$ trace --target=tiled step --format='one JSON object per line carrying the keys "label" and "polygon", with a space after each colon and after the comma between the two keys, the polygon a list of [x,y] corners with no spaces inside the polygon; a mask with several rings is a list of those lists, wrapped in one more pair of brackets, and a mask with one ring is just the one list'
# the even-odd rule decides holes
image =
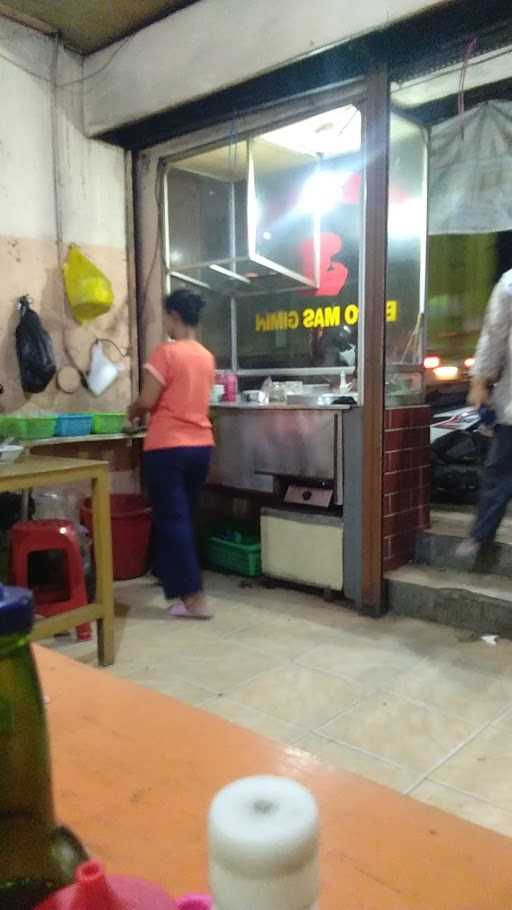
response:
{"label": "tiled step", "polygon": [[508,517],[503,521],[495,544],[482,550],[477,559],[463,560],[457,557],[456,550],[459,544],[468,534],[471,526],[472,516],[470,512],[441,512],[433,511],[431,517],[431,528],[417,536],[415,557],[417,563],[443,569],[465,570],[480,574],[501,576],[510,578],[512,583],[512,519]]}
{"label": "tiled step", "polygon": [[486,575],[451,569],[441,569],[425,565],[409,565],[386,574],[386,586],[388,606],[394,613],[461,628],[480,634],[496,634],[512,639],[512,581],[494,574]]}

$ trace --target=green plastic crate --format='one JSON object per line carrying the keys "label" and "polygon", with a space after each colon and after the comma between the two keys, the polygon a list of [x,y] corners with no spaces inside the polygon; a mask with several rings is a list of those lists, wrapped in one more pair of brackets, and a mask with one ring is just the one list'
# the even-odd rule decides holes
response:
{"label": "green plastic crate", "polygon": [[100,435],[114,435],[122,432],[126,419],[126,414],[123,412],[114,412],[110,413],[94,413],[92,420],[92,433]]}
{"label": "green plastic crate", "polygon": [[16,431],[15,422],[13,417],[9,415],[0,415],[0,438],[8,438],[16,435]]}
{"label": "green plastic crate", "polygon": [[12,422],[12,435],[19,440],[30,440],[51,438],[55,435],[57,420],[57,416],[30,416],[14,416],[11,418]]}
{"label": "green plastic crate", "polygon": [[261,545],[257,538],[240,532],[236,532],[236,540],[228,539],[217,534],[209,536],[207,543],[206,552],[208,563],[212,566],[233,572],[237,574],[252,577],[261,575]]}

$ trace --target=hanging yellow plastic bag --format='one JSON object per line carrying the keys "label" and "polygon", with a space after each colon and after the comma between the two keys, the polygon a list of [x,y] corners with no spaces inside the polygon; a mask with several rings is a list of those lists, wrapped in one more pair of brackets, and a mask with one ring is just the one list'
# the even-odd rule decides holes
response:
{"label": "hanging yellow plastic bag", "polygon": [[66,260],[63,265],[64,282],[69,305],[74,318],[81,323],[92,320],[108,312],[112,306],[114,297],[111,282],[82,252],[78,246],[70,246]]}

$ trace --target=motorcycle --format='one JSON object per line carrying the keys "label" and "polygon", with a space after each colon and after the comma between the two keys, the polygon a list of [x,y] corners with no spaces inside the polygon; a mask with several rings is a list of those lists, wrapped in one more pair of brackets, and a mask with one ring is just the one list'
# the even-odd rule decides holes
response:
{"label": "motorcycle", "polygon": [[494,413],[488,408],[475,409],[467,407],[434,415],[430,430],[432,477],[432,501],[474,504],[478,497],[483,472],[493,435]]}

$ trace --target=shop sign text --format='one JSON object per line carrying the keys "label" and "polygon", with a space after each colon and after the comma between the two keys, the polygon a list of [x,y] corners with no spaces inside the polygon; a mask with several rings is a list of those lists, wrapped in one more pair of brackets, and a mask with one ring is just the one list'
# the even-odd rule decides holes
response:
{"label": "shop sign text", "polygon": [[[350,304],[343,308],[339,305],[319,307],[309,307],[302,310],[281,310],[255,315],[255,332],[292,331],[301,327],[306,329],[327,328],[334,328],[343,325],[355,325],[359,318],[359,307],[354,304]],[[386,306],[386,322],[396,322],[398,315],[398,302],[394,300],[388,300]]]}

